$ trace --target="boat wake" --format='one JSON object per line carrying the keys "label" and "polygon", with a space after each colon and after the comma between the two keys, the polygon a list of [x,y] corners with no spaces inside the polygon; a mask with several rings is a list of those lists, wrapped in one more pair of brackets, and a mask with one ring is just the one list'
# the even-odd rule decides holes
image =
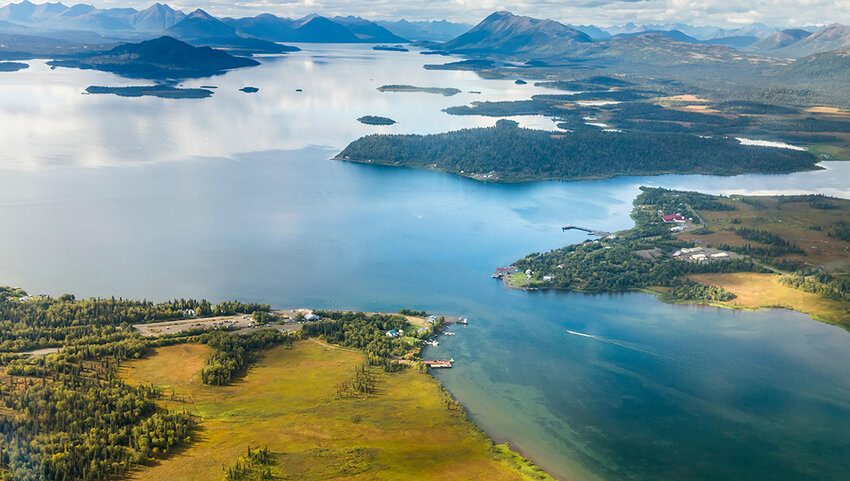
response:
{"label": "boat wake", "polygon": [[650,351],[643,348],[640,345],[623,341],[608,338],[604,337],[565,329],[567,333],[573,335],[587,338],[633,351],[640,353],[649,355],[654,357],[667,358],[667,357],[655,352]]}

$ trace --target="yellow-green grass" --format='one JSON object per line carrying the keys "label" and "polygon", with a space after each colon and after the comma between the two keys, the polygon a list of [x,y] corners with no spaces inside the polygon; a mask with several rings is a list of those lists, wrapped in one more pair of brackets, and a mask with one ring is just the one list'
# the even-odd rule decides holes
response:
{"label": "yellow-green grass", "polygon": [[[788,255],[783,258],[798,260],[817,267],[822,265],[832,272],[842,272],[850,269],[850,242],[827,236],[830,229],[837,221],[850,221],[850,201],[843,199],[830,199],[824,201],[837,205],[838,209],[824,210],[811,207],[810,202],[779,202],[778,198],[767,196],[749,197],[763,204],[764,208],[758,208],[736,199],[724,199],[725,203],[735,204],[737,211],[699,211],[700,215],[714,233],[705,235],[683,234],[679,238],[691,240],[699,240],[713,245],[724,244],[738,246],[748,243],[759,246],[758,243],[744,240],[735,233],[724,229],[746,227],[770,231],[797,245],[805,251],[806,255]],[[733,219],[741,220],[739,224],[732,224]],[[822,230],[812,230],[812,226],[820,227]]]}
{"label": "yellow-green grass", "polygon": [[448,409],[441,386],[430,376],[411,369],[399,373],[381,374],[376,396],[337,399],[337,386],[353,377],[354,369],[363,362],[363,354],[324,347],[309,341],[298,341],[292,349],[278,347],[266,351],[262,360],[233,385],[217,387],[201,385],[199,373],[209,353],[206,346],[188,344],[158,348],[154,354],[122,368],[122,374],[130,383],[152,383],[173,389],[182,402],[168,401],[169,407],[185,407],[201,416],[201,427],[194,442],[184,450],[152,466],[141,468],[131,475],[136,480],[219,480],[224,478],[223,466],[230,466],[249,447],[268,447],[277,460],[282,479],[466,479],[499,480],[522,479],[527,477],[494,448],[488,438],[459,412]]}
{"label": "yellow-green grass", "polygon": [[510,286],[515,287],[521,287],[527,284],[528,280],[527,275],[523,272],[516,272],[511,274],[508,279]]}
{"label": "yellow-green grass", "polygon": [[826,299],[816,294],[801,291],[785,285],[780,282],[780,274],[750,273],[714,273],[693,275],[688,277],[697,282],[708,285],[719,286],[735,294],[736,298],[728,302],[718,302],[717,305],[735,308],[755,309],[759,308],[780,307],[791,309],[808,314],[817,320],[846,326],[850,326],[850,311],[846,305],[838,302]]}

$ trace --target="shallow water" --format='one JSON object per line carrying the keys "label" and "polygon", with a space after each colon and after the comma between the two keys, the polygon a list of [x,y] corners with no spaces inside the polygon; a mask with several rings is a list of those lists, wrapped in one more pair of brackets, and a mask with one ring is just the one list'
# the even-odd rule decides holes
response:
{"label": "shallow water", "polygon": [[[557,475],[613,479],[843,479],[850,468],[850,373],[850,334],[786,310],[747,312],[663,304],[647,294],[589,295],[511,291],[489,278],[494,268],[526,254],[585,239],[580,233],[559,230],[566,222],[611,231],[630,227],[629,209],[640,184],[721,193],[822,193],[850,197],[850,164],[828,163],[828,170],[787,175],[626,177],[586,182],[542,182],[512,185],[486,184],[441,173],[361,165],[328,160],[352,139],[370,132],[432,132],[495,123],[496,118],[447,116],[440,109],[480,99],[525,98],[536,90],[507,81],[481,80],[469,72],[422,71],[421,64],[437,60],[412,53],[375,52],[363,47],[307,46],[304,52],[223,76],[184,83],[188,86],[218,85],[214,97],[203,100],[130,99],[79,94],[87,85],[137,85],[103,73],[33,67],[20,72],[0,74],[0,250],[0,279],[36,293],[165,298],[178,297],[255,300],[281,307],[303,306],[393,311],[405,307],[468,316],[471,322],[426,354],[456,359],[456,368],[436,374],[467,408],[472,418],[497,440],[507,440]],[[374,88],[391,82],[482,91],[449,97],[420,93],[379,93]],[[364,126],[355,119],[366,114],[385,115],[401,122],[391,127]],[[256,95],[236,91],[245,84],[261,88]]]}

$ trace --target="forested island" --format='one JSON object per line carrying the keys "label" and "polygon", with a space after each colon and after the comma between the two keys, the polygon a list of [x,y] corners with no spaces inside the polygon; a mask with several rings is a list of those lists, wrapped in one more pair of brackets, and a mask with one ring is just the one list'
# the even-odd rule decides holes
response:
{"label": "forested island", "polygon": [[212,97],[213,91],[203,88],[182,88],[165,85],[157,86],[141,86],[119,87],[95,86],[90,86],[86,89],[86,93],[91,94],[112,94],[123,97],[139,97],[148,96],[171,99],[199,99]]}
{"label": "forested island", "polygon": [[[44,295],[30,296],[21,288],[0,287],[0,404],[4,409],[0,422],[0,466],[5,480],[107,480],[132,474],[147,479],[173,479],[189,469],[207,479],[264,479],[285,473],[306,480],[371,473],[406,472],[417,478],[448,470],[461,476],[485,473],[488,479],[552,479],[544,472],[503,445],[495,446],[466,418],[464,410],[429,375],[419,355],[424,341],[446,327],[440,315],[429,321],[422,312],[403,310],[400,314],[318,311],[300,310],[292,317],[263,304],[182,300],[159,303],[111,298],[79,300],[69,294],[54,298]],[[188,329],[144,336],[141,329],[153,322],[187,325]],[[333,441],[316,442],[297,433],[331,431]],[[374,411],[399,414],[390,418],[363,414]],[[236,327],[236,320],[249,323],[250,327]],[[291,427],[281,432],[281,422]]]}
{"label": "forested island", "polygon": [[396,123],[396,121],[392,119],[386,117],[370,115],[366,115],[357,119],[361,123],[369,125],[392,125]]}
{"label": "forested island", "polygon": [[379,51],[383,51],[406,52],[410,50],[400,45],[391,46],[387,45],[377,45],[372,47],[373,50]]}
{"label": "forested island", "polygon": [[159,38],[138,43],[129,43],[120,45],[110,50],[68,59],[55,60],[48,62],[50,66],[98,70],[110,72],[133,78],[190,78],[205,77],[222,73],[231,69],[260,65],[257,61],[249,58],[231,55],[226,52],[208,47],[195,47],[167,35]]}
{"label": "forested island", "polygon": [[382,92],[417,92],[437,94],[445,96],[452,96],[462,92],[461,90],[454,88],[424,87],[420,87],[409,85],[384,85],[376,89]]}
{"label": "forested island", "polygon": [[607,132],[598,129],[561,133],[519,128],[516,122],[500,120],[495,127],[470,129],[430,135],[369,135],[353,142],[337,155],[336,159],[385,165],[435,169],[485,180],[508,182],[547,179],[582,179],[601,178],[619,175],[654,175],[667,173],[732,175],[748,173],[783,173],[817,169],[817,159],[807,152],[741,145],[736,139],[713,138],[665,133]]}
{"label": "forested island", "polygon": [[749,308],[782,306],[808,313],[817,319],[850,328],[850,262],[845,256],[850,244],[850,201],[817,195],[758,197],[735,196],[730,198],[699,193],[642,187],[633,209],[634,228],[605,237],[586,241],[543,253],[534,253],[513,263],[514,272],[501,272],[507,286],[525,289],[561,289],[591,293],[642,290],[658,294],[663,301],[705,303],[737,308]]}

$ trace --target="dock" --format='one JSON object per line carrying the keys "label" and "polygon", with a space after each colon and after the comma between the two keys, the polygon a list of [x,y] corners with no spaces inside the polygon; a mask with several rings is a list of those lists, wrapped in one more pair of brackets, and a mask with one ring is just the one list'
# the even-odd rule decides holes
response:
{"label": "dock", "polygon": [[447,360],[422,361],[422,363],[432,368],[452,368],[452,364],[454,361],[454,359]]}
{"label": "dock", "polygon": [[591,235],[602,237],[608,237],[612,235],[611,233],[577,226],[573,225],[566,225],[562,227],[562,231],[573,230],[578,230],[586,232]]}

